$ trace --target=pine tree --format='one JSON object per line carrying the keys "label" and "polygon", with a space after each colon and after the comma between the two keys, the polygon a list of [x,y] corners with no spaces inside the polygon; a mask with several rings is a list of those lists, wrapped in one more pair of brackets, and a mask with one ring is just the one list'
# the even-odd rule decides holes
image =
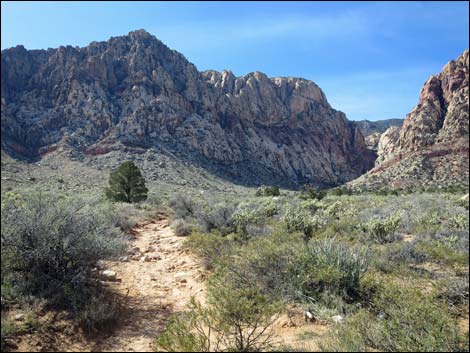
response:
{"label": "pine tree", "polygon": [[145,180],[139,168],[131,161],[127,161],[122,163],[117,170],[110,173],[109,186],[105,191],[107,198],[116,201],[131,203],[142,201],[147,199],[148,188],[145,185]]}

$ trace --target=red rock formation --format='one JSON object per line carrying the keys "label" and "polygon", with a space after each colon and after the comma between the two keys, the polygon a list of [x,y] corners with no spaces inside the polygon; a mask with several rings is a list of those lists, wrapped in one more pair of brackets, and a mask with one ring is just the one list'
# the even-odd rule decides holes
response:
{"label": "red rock formation", "polygon": [[344,114],[331,108],[320,88],[313,82],[298,78],[270,78],[259,71],[237,78],[230,72],[200,72],[179,53],[170,49],[147,32],[140,30],[121,37],[115,37],[106,42],[94,42],[85,48],[62,47],[45,51],[28,51],[21,47],[2,50],[2,148],[7,150],[17,142],[36,155],[39,149],[55,144],[65,144],[76,150],[91,153],[101,153],[125,146],[146,148],[162,146],[178,153],[179,157],[201,165],[215,166],[227,175],[242,176],[244,182],[296,185],[306,182],[322,185],[335,185],[359,176],[373,165],[374,154],[365,147],[363,137],[355,125],[347,120]]}
{"label": "red rock formation", "polygon": [[395,180],[402,180],[402,184],[410,185],[453,184],[468,184],[469,170],[469,54],[468,48],[457,60],[452,60],[445,65],[441,73],[431,76],[425,83],[420,93],[418,104],[407,116],[401,129],[391,128],[384,133],[379,142],[378,156],[375,167],[365,176],[360,178],[351,184],[367,186],[368,185],[383,186]]}

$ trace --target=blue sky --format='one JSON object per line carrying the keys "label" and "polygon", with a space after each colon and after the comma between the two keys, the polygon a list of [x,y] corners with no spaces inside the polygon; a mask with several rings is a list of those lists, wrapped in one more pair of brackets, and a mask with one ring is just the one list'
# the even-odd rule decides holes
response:
{"label": "blue sky", "polygon": [[28,49],[55,48],[61,45],[85,46],[92,41],[106,40],[110,37],[127,34],[131,30],[144,28],[170,47],[182,53],[201,70],[212,69],[230,69],[238,76],[254,71],[261,71],[271,76],[296,76],[313,80],[322,88],[333,107],[346,113],[349,119],[356,120],[366,119],[375,120],[405,116],[416,103],[422,85],[431,74],[438,73],[449,60],[457,58],[469,45],[469,2],[210,2],[9,2],[1,2],[1,49],[21,44]]}

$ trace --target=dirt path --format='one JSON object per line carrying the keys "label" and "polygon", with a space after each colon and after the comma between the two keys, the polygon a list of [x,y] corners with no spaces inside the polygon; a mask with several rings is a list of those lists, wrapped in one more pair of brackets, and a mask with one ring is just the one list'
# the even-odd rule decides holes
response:
{"label": "dirt path", "polygon": [[[165,326],[168,316],[173,312],[183,310],[193,294],[199,301],[204,302],[205,290],[204,282],[200,280],[201,276],[200,266],[195,257],[183,250],[182,245],[184,238],[175,236],[166,219],[161,219],[142,224],[134,229],[135,239],[131,242],[133,247],[139,248],[141,253],[140,260],[134,260],[129,257],[129,262],[111,262],[107,264],[107,268],[116,272],[118,281],[111,284],[120,295],[125,296],[126,313],[123,317],[123,321],[110,337],[102,339],[92,347],[92,351],[151,351],[156,337]],[[149,261],[143,261],[142,256],[147,256]]]}
{"label": "dirt path", "polygon": [[[176,236],[169,226],[167,218],[139,224],[133,230],[134,238],[129,244],[136,252],[136,256],[128,255],[128,261],[112,261],[103,264],[105,269],[115,271],[117,280],[103,282],[113,289],[123,300],[123,312],[117,327],[109,336],[103,336],[89,341],[80,335],[66,334],[60,330],[51,337],[46,338],[40,334],[25,335],[17,345],[17,351],[37,351],[49,347],[65,351],[124,352],[152,352],[156,337],[165,327],[171,314],[185,309],[191,297],[195,296],[200,303],[205,303],[205,289],[202,267],[196,257],[182,247],[185,238]],[[327,331],[327,326],[317,323],[305,324],[303,317],[303,311],[301,310],[289,319],[285,314],[274,324],[274,341],[278,347],[294,347],[300,350],[317,350],[317,343]],[[64,321],[65,327],[71,326]]]}

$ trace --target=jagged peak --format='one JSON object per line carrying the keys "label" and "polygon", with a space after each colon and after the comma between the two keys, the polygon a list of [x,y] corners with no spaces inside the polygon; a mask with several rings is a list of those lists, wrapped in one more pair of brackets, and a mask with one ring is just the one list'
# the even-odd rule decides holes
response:
{"label": "jagged peak", "polygon": [[133,37],[140,37],[142,38],[155,37],[144,29],[137,29],[139,30],[130,31],[128,34],[128,36]]}

